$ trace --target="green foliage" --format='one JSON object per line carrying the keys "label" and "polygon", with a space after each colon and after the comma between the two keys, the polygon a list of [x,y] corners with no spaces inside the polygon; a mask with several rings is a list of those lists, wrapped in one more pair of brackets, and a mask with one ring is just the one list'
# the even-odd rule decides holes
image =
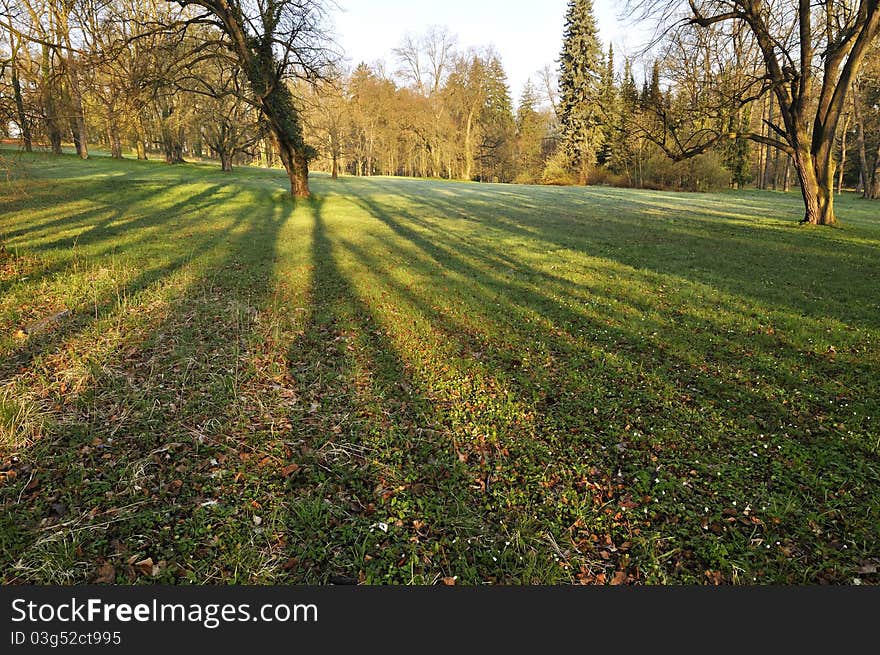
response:
{"label": "green foliage", "polygon": [[645,188],[703,192],[727,189],[731,182],[731,172],[725,167],[721,155],[710,152],[678,162],[675,162],[662,154],[653,155],[645,162],[643,174],[643,184]]}
{"label": "green foliage", "polygon": [[[370,584],[432,584],[455,577],[458,584],[657,583],[878,583],[876,539],[880,522],[880,444],[878,440],[880,329],[877,295],[880,225],[874,206],[847,193],[838,201],[844,226],[830,231],[796,227],[802,212],[797,194],[746,192],[694,195],[606,188],[557,188],[315,176],[313,200],[293,202],[282,172],[241,168],[231,177],[210,166],[33,156],[28,198],[12,197],[0,186],[0,233],[16,258],[0,268],[0,425],[24,426],[0,457],[0,576],[5,583],[210,583],[303,584],[344,576]],[[40,332],[18,330],[64,310],[70,313]]]}
{"label": "green foliage", "polygon": [[540,182],[546,159],[549,155],[548,150],[548,137],[550,118],[548,113],[538,110],[539,100],[538,93],[530,79],[523,90],[516,117],[516,145],[515,158],[518,164],[519,172],[515,181],[528,184]]}
{"label": "green foliage", "polygon": [[567,154],[561,150],[549,158],[546,162],[540,180],[542,184],[551,185],[564,186],[573,185],[578,183],[578,179],[572,172]]}

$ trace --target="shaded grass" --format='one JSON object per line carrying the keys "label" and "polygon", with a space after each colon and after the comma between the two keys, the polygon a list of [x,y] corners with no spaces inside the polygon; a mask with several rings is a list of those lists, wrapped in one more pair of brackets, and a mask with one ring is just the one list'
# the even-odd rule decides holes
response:
{"label": "shaded grass", "polygon": [[[594,188],[567,189],[373,179],[314,179],[315,199],[296,204],[285,195],[282,174],[244,169],[229,177],[210,167],[33,157],[27,194],[4,199],[0,232],[9,252],[0,277],[0,369],[7,407],[28,407],[28,425],[42,426],[26,439],[5,442],[0,558],[6,582],[87,582],[111,564],[118,582],[324,583],[342,578],[369,583],[668,583],[876,582],[880,520],[880,432],[877,428],[880,369],[880,221],[876,207],[846,195],[840,202],[841,229],[798,228],[798,198],[761,192],[693,195]],[[65,319],[33,335],[18,330],[61,311]],[[158,566],[154,576],[133,565],[149,558]]]}

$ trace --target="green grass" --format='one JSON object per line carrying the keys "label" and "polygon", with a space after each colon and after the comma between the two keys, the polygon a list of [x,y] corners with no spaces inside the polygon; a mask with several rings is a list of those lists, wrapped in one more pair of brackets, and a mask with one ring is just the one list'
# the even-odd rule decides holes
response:
{"label": "green grass", "polygon": [[343,577],[373,584],[594,583],[876,583],[880,544],[880,206],[847,195],[839,201],[840,228],[801,228],[798,196],[752,192],[698,195],[591,188],[541,188],[382,179],[313,179],[314,200],[296,203],[285,194],[285,177],[277,171],[244,170],[226,176],[214,167],[35,156],[18,160],[27,177],[2,188],[0,286],[0,503],[0,575],[6,583],[160,582],[165,583],[324,583]]}

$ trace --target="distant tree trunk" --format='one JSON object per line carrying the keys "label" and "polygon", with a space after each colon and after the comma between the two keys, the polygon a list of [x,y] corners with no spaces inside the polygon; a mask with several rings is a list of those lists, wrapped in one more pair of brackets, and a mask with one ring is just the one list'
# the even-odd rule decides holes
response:
{"label": "distant tree trunk", "polygon": [[41,71],[42,101],[45,117],[47,135],[52,153],[56,155],[62,154],[62,135],[58,120],[56,99],[55,95],[57,88],[51,68],[51,53],[48,45],[42,44]]}
{"label": "distant tree trunk", "polygon": [[25,112],[20,83],[17,70],[17,63],[14,57],[12,63],[11,79],[18,123],[24,149],[27,152],[32,152],[32,140],[29,123]]}
{"label": "distant tree trunk", "polygon": [[466,123],[464,146],[464,166],[462,178],[469,181],[472,179],[474,161],[472,138],[474,110],[470,109]]}
{"label": "distant tree trunk", "polygon": [[138,160],[147,160],[148,158],[147,149],[148,139],[143,117],[140,113],[136,118],[136,128],[135,132],[137,157]]}
{"label": "distant tree trunk", "polygon": [[122,144],[115,121],[111,120],[108,125],[107,132],[107,137],[112,158],[117,159],[122,159]]}
{"label": "distant tree trunk", "polygon": [[11,69],[11,81],[16,112],[16,121],[18,125],[23,147],[26,152],[32,152],[32,141],[29,122],[25,111],[18,69],[19,71],[18,55],[21,45],[21,38],[16,36],[13,30],[10,21],[9,30],[9,41],[11,52],[11,57],[9,61]]}
{"label": "distant tree trunk", "polygon": [[81,138],[75,118],[71,117],[68,123],[68,125],[71,137],[74,144],[75,151],[78,157],[83,158],[82,155],[82,143]]}
{"label": "distant tree trunk", "polygon": [[332,150],[332,179],[334,180],[338,179],[338,153],[334,147]]}
{"label": "distant tree trunk", "polygon": [[77,64],[74,57],[68,30],[67,35],[68,56],[65,65],[68,80],[73,112],[73,131],[74,141],[77,146],[77,153],[81,159],[88,159],[89,155],[88,148],[88,131],[84,116],[84,108],[77,68]]}
{"label": "distant tree trunk", "polygon": [[788,193],[791,188],[791,175],[792,159],[790,156],[786,156],[786,161],[783,178],[783,192]]}
{"label": "distant tree trunk", "polygon": [[845,119],[841,135],[841,142],[840,161],[838,173],[838,184],[837,191],[838,195],[842,194],[843,188],[845,169],[847,157],[847,135],[852,116],[848,114]]}
{"label": "distant tree trunk", "polygon": [[[764,167],[762,173],[762,188],[766,190],[770,188],[771,184],[771,170],[773,159],[770,152],[770,148],[768,146],[764,159]],[[767,107],[767,133],[768,137],[771,136],[769,125],[774,122],[774,96],[769,93]]]}
{"label": "distant tree trunk", "polygon": [[777,192],[779,185],[780,181],[781,167],[780,165],[782,153],[779,149],[776,149],[774,156],[773,171],[773,190]]}
{"label": "distant tree trunk", "polygon": [[231,172],[233,169],[232,161],[233,157],[232,153],[224,149],[225,150],[218,151],[221,161],[221,170],[225,172]]}
{"label": "distant tree trunk", "polygon": [[875,158],[874,170],[871,176],[870,183],[866,183],[866,192],[865,196],[867,199],[880,200],[880,145],[878,148]]}
{"label": "distant tree trunk", "polygon": [[854,83],[852,91],[852,102],[857,131],[857,147],[858,151],[861,188],[864,198],[869,199],[871,196],[872,176],[868,166],[867,153],[861,98],[861,89],[858,83]]}

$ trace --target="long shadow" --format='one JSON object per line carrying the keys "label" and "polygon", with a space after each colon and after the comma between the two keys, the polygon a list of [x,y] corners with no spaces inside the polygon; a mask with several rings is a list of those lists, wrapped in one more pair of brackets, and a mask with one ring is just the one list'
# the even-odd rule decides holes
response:
{"label": "long shadow", "polygon": [[[36,358],[53,351],[66,341],[85,331],[92,324],[120,310],[123,303],[128,303],[178,271],[194,258],[194,253],[210,251],[226,238],[226,232],[219,230],[215,231],[197,242],[192,242],[189,252],[157,265],[142,267],[141,272],[118,288],[105,291],[100,298],[93,298],[65,316],[59,327],[32,336],[20,347],[7,353],[0,367],[0,380],[7,379],[17,371],[29,368]],[[148,224],[158,231],[169,221],[177,218],[173,210],[158,215],[144,216],[138,223]],[[209,201],[217,192],[213,187],[200,195],[191,211],[205,211],[220,204],[217,200]],[[91,231],[90,244],[108,243],[107,250],[115,250],[113,234],[99,233],[96,228]],[[67,261],[61,260],[54,265],[41,268],[36,279],[46,279],[70,265]],[[224,228],[233,232],[248,219],[245,215],[240,215]],[[60,240],[52,249],[67,247],[69,240]],[[138,237],[127,243],[128,248],[148,237]],[[185,199],[178,204],[185,205]],[[177,209],[177,203],[171,210]]]}
{"label": "long shadow", "polygon": [[[290,378],[303,398],[302,409],[290,415],[301,441],[300,462],[307,469],[293,489],[299,508],[289,522],[290,539],[301,559],[298,581],[325,583],[339,578],[357,580],[359,571],[351,565],[368,554],[382,552],[384,559],[409,559],[416,549],[407,538],[412,534],[412,523],[424,498],[440,499],[450,510],[445,522],[457,529],[478,530],[477,526],[466,524],[465,513],[456,511],[455,490],[467,487],[466,472],[443,434],[425,428],[432,424],[433,409],[403,358],[372,310],[338,265],[339,246],[330,238],[323,213],[323,202],[319,199],[313,203],[309,316],[289,350]],[[404,538],[395,539],[376,528],[390,502],[409,507]],[[386,572],[367,568],[366,581],[388,581]],[[434,528],[442,532],[444,519],[433,516]],[[332,510],[322,496],[334,498]]]}
{"label": "long shadow", "polygon": [[[613,313],[591,317],[569,308],[590,299],[588,289],[576,297],[570,297],[571,289],[548,289],[556,296],[573,300],[564,304],[515,281],[504,281],[497,271],[497,259],[458,243],[449,248],[440,234],[428,239],[410,226],[419,224],[419,218],[397,208],[391,212],[374,201],[362,200],[363,207],[407,243],[415,245],[424,255],[416,258],[401,249],[398,256],[427,278],[437,279],[438,270],[447,269],[459,274],[465,282],[457,283],[446,277],[447,291],[471,305],[471,311],[485,323],[494,322],[485,309],[502,303],[507,317],[519,315],[529,330],[521,336],[523,344],[542,338],[572,367],[587,366],[595,380],[613,392],[623,375],[636,403],[628,408],[639,416],[602,416],[602,421],[591,421],[590,402],[602,403],[601,394],[584,405],[571,403],[557,411],[560,396],[584,394],[583,379],[563,374],[544,389],[543,405],[537,409],[547,421],[542,429],[602,431],[613,421],[630,422],[649,432],[652,416],[673,426],[690,425],[700,439],[708,436],[706,447],[731,447],[733,433],[795,432],[803,444],[805,432],[809,450],[822,461],[834,453],[841,456],[855,448],[861,451],[849,474],[859,480],[868,479],[879,458],[867,442],[842,441],[837,433],[831,435],[823,420],[840,411],[823,406],[824,398],[809,400],[796,398],[797,376],[779,377],[772,357],[736,372],[728,369],[729,355],[743,357],[748,350],[768,350],[785,361],[809,362],[806,369],[811,379],[871,379],[872,367],[867,363],[850,360],[838,362],[812,357],[776,341],[743,334],[717,339],[719,325],[695,315],[675,330],[671,345],[668,320],[652,317],[645,325],[645,334],[663,334],[662,338],[648,338],[620,328],[621,318]],[[397,285],[397,292],[444,329],[450,339],[459,341],[470,333],[464,326],[451,323],[432,303]],[[753,476],[756,482],[778,474],[779,459],[744,464],[737,456],[737,474]],[[584,352],[585,344],[577,339],[578,332],[594,338],[601,333],[604,341],[592,345],[606,352],[605,358],[624,362],[603,371],[602,361]],[[777,485],[790,490],[800,488],[816,473],[808,468],[788,471]],[[772,397],[735,379],[743,373],[753,379],[769,378],[766,389],[785,389]],[[483,339],[479,347],[497,362],[511,361],[511,353],[498,352],[490,339]],[[345,244],[368,266],[381,271],[382,263],[353,243]],[[523,308],[544,316],[551,331],[541,336]],[[693,462],[673,457],[666,463],[672,472]],[[663,439],[673,451],[682,445],[681,436]],[[736,425],[735,431],[717,435],[717,425]],[[395,282],[385,275],[381,286],[395,287]],[[720,378],[711,371],[719,365],[726,367]],[[622,306],[632,305],[629,297],[620,297]],[[681,397],[670,406],[670,398]],[[525,398],[535,389],[526,389]],[[577,424],[587,416],[585,425]]]}
{"label": "long shadow", "polygon": [[[585,210],[581,216],[554,208],[552,190],[540,190],[548,202],[537,211],[528,206],[533,199],[521,191],[521,201],[500,202],[488,212],[481,196],[495,196],[489,190],[442,199],[431,187],[418,194],[404,184],[394,188],[411,203],[428,208],[443,216],[460,216],[463,210],[479,217],[481,224],[495,231],[542,241],[552,246],[571,249],[608,258],[638,269],[648,269],[702,283],[742,296],[755,293],[755,276],[759,275],[773,282],[764,286],[755,300],[769,306],[781,307],[818,318],[826,317],[809,298],[800,297],[799,280],[793,276],[798,267],[807,267],[812,273],[810,293],[826,297],[841,320],[873,327],[880,325],[876,305],[871,298],[855,298],[836,271],[845,266],[856,277],[863,279],[880,278],[880,264],[876,248],[849,240],[848,232],[821,232],[796,229],[795,225],[767,230],[763,223],[755,227],[742,221],[725,220],[722,207],[717,207],[718,217],[701,214],[687,215],[687,200],[681,198],[680,205],[663,210],[674,220],[651,220],[634,208],[657,209],[655,202],[636,193],[621,197],[602,190],[556,192],[570,207],[574,196]],[[693,258],[681,257],[681,252],[718,252],[710,270],[695,267]],[[736,255],[730,256],[730,239],[736,242]],[[631,244],[626,248],[615,247],[610,244]],[[666,243],[675,250],[666,253]]]}
{"label": "long shadow", "polygon": [[[149,268],[130,283],[131,289],[154,287],[174,273],[186,269],[181,290],[174,290],[164,303],[131,301],[135,313],[121,316],[124,326],[98,360],[89,383],[74,395],[53,391],[50,399],[56,406],[55,419],[41,439],[18,456],[29,465],[39,488],[26,490],[28,480],[2,489],[0,497],[7,511],[0,530],[0,575],[9,582],[88,582],[101,562],[114,562],[118,581],[188,581],[189,562],[199,562],[199,574],[229,558],[208,534],[217,523],[241,530],[241,508],[247,504],[230,478],[216,482],[216,462],[237,451],[239,435],[253,432],[249,409],[237,381],[248,380],[247,354],[253,346],[255,321],[272,294],[274,260],[266,257],[294,206],[268,192],[234,211],[227,209],[222,198],[204,198],[200,206],[208,221],[218,211],[225,211],[210,237],[186,243],[198,251],[196,257],[173,257],[181,244],[169,238],[165,243],[172,256],[166,265]],[[89,318],[73,317],[70,329],[42,341],[41,353],[70,339],[73,329],[84,330]],[[163,563],[160,579],[146,578],[129,563],[133,555]],[[250,567],[259,556],[243,545],[237,554]],[[110,301],[99,315],[113,311]],[[76,544],[76,554],[66,550],[70,543]],[[239,537],[223,544],[250,541]],[[17,365],[30,365],[19,357]],[[248,516],[243,525],[253,527]]]}

